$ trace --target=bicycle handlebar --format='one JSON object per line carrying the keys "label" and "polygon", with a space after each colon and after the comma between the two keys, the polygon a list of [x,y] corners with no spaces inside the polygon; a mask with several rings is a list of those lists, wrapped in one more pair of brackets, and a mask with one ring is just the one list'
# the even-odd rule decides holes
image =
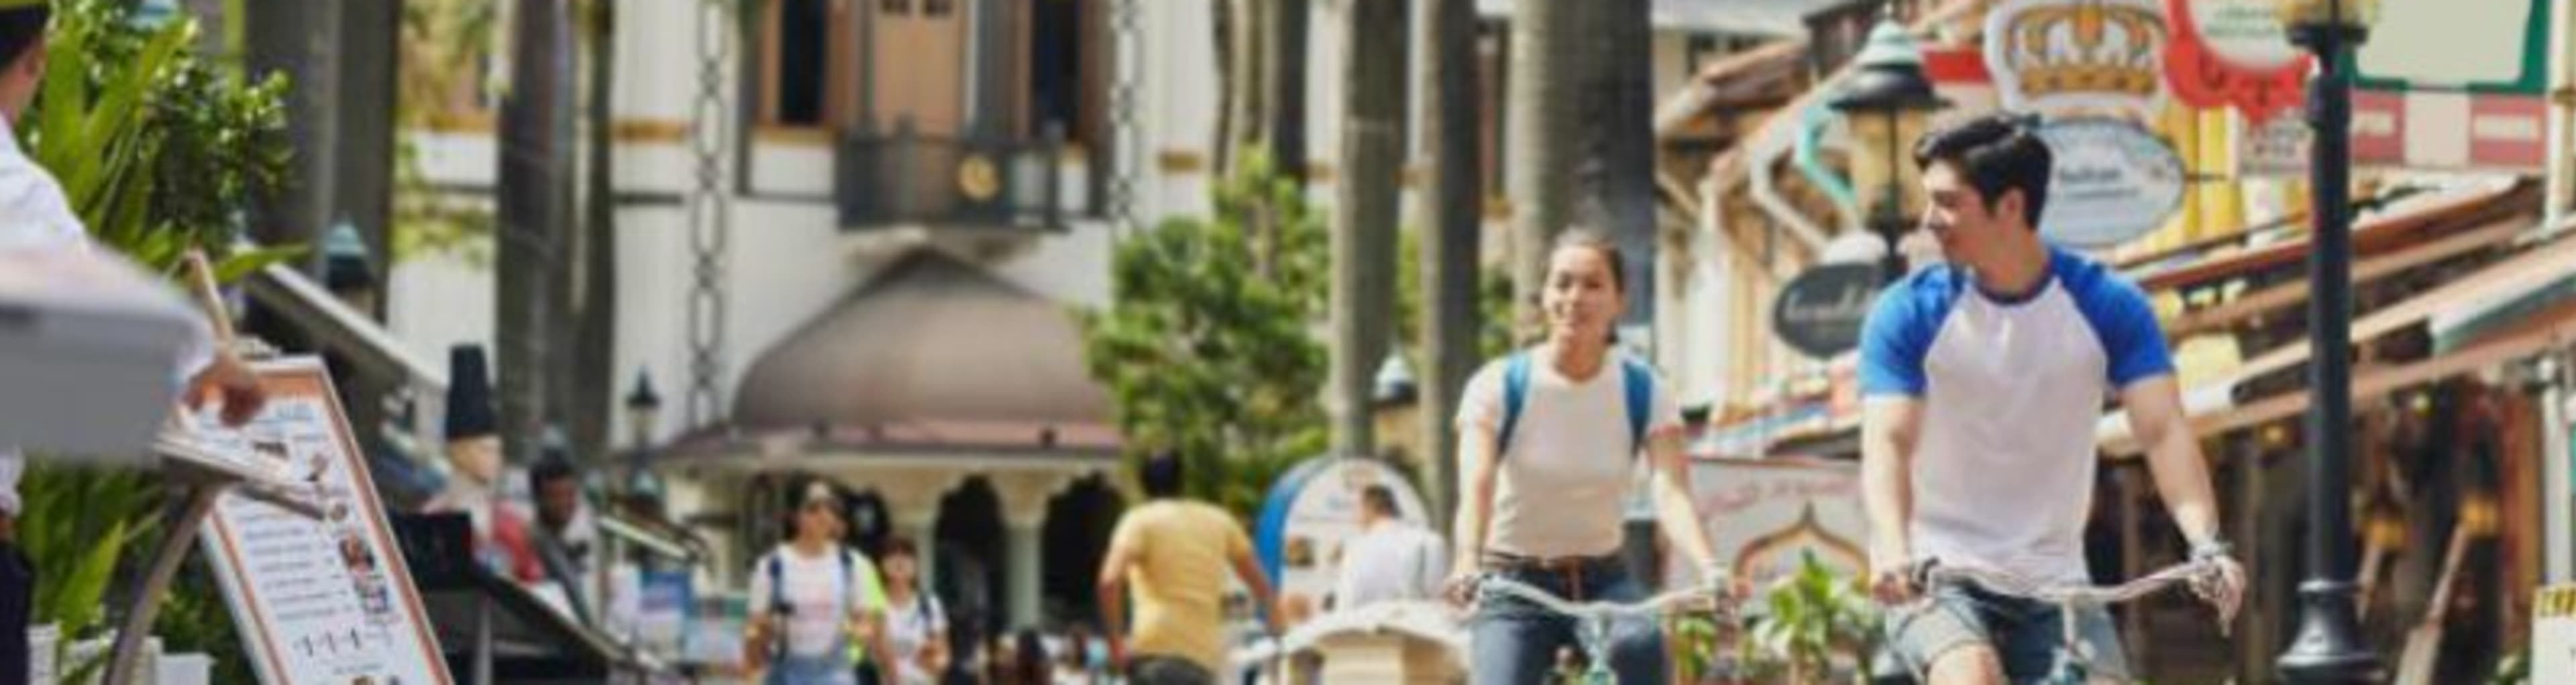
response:
{"label": "bicycle handlebar", "polygon": [[1622,616],[1655,616],[1678,611],[1685,603],[1706,602],[1710,610],[1722,609],[1733,602],[1704,586],[1671,591],[1636,602],[1620,603],[1597,601],[1573,602],[1529,584],[1503,577],[1488,577],[1478,581],[1476,586],[1480,598],[1488,593],[1514,596],[1531,602],[1548,611],[1574,618],[1614,618]]}
{"label": "bicycle handlebar", "polygon": [[1943,582],[1967,582],[1991,592],[2054,604],[2097,606],[2128,602],[2170,587],[2205,576],[2217,570],[2216,564],[2206,561],[2192,561],[2163,569],[2151,574],[2116,585],[2102,586],[2044,583],[2006,572],[1965,566],[1944,566],[1929,561],[1918,573],[1919,584],[1925,586]]}

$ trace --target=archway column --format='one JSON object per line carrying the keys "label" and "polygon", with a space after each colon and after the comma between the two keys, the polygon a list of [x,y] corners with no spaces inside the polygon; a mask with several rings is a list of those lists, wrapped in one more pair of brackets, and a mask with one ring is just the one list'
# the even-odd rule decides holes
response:
{"label": "archway column", "polygon": [[1006,553],[1008,617],[1013,627],[1036,626],[1041,618],[1043,561],[1041,533],[1050,500],[1074,481],[1074,474],[1057,472],[1019,472],[987,476],[1002,501],[1007,541]]}

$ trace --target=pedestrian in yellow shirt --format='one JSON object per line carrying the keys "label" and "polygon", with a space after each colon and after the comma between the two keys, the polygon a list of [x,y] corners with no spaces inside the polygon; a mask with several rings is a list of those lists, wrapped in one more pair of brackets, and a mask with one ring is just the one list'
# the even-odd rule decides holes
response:
{"label": "pedestrian in yellow shirt", "polygon": [[[1226,571],[1230,569],[1251,591],[1267,628],[1274,630],[1271,588],[1240,525],[1221,508],[1182,497],[1183,467],[1177,453],[1165,452],[1147,460],[1140,470],[1141,484],[1150,501],[1125,513],[1117,525],[1100,573],[1098,592],[1108,634],[1112,668],[1124,671],[1135,685],[1214,685],[1227,664],[1223,609]],[[1131,583],[1135,592],[1133,632],[1125,631],[1126,591]]]}

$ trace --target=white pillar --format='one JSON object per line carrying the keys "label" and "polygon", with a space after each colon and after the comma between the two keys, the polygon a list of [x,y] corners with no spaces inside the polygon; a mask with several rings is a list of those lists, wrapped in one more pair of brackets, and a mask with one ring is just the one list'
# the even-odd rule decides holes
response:
{"label": "white pillar", "polygon": [[2576,13],[2563,3],[2553,19],[2559,24],[2551,29],[2554,59],[2544,60],[2555,63],[2554,74],[2549,80],[2550,100],[2546,138],[2546,185],[2544,212],[2547,230],[2565,230],[2568,222],[2576,218],[2576,181]]}
{"label": "white pillar", "polygon": [[1035,626],[1039,621],[1042,598],[1042,554],[1041,532],[1051,497],[1071,481],[1070,475],[1049,472],[993,474],[987,477],[1001,499],[1006,535],[1006,581],[1007,614],[1013,627]]}
{"label": "white pillar", "polygon": [[1007,528],[1007,560],[1009,617],[1014,627],[1030,627],[1039,624],[1042,599],[1041,577],[1042,550],[1039,523],[1033,522],[1009,521]]}

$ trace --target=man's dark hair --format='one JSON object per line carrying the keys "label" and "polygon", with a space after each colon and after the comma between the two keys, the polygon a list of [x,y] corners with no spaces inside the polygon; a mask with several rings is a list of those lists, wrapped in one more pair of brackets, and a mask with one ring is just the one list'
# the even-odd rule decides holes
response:
{"label": "man's dark hair", "polygon": [[547,483],[574,478],[576,470],[569,461],[559,458],[547,458],[539,461],[529,469],[529,484],[531,494],[540,492]]}
{"label": "man's dark hair", "polygon": [[40,5],[29,7],[0,11],[0,66],[12,65],[43,37],[49,24],[52,12],[47,6]]}
{"label": "man's dark hair", "polygon": [[2054,156],[2036,131],[2037,119],[2023,114],[1999,113],[1981,116],[1925,134],[1915,145],[1914,160],[1920,169],[1929,170],[1935,163],[1950,163],[1964,180],[1978,191],[1986,210],[1992,211],[2007,190],[2020,190],[2025,200],[2023,217],[2033,230],[2037,230],[2047,196]]}
{"label": "man's dark hair", "polygon": [[1394,492],[1387,485],[1373,484],[1362,489],[1361,496],[1363,505],[1383,515],[1392,517],[1400,515]]}
{"label": "man's dark hair", "polygon": [[1158,452],[1147,458],[1139,467],[1140,484],[1148,497],[1156,499],[1176,497],[1182,494],[1185,471],[1178,451],[1166,449]]}

